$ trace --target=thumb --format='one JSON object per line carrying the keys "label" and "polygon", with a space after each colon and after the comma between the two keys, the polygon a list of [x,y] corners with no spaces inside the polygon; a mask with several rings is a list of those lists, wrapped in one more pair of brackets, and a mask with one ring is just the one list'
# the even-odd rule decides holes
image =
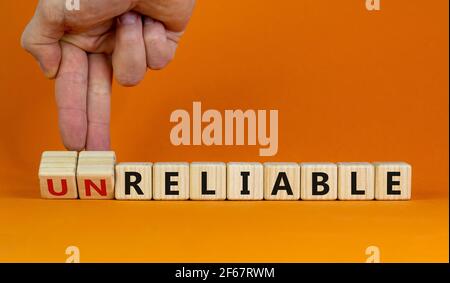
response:
{"label": "thumb", "polygon": [[40,66],[46,77],[53,78],[57,75],[61,59],[61,49],[59,41],[64,34],[64,10],[63,1],[41,0],[39,3],[35,14],[23,32],[21,40],[21,44],[23,48],[33,55],[34,58],[38,61]]}

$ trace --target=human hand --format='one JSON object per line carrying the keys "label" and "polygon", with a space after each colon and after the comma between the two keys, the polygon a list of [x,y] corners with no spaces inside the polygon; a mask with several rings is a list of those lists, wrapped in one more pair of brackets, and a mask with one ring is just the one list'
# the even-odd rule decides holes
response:
{"label": "human hand", "polygon": [[195,4],[195,0],[80,0],[80,10],[70,11],[66,9],[66,0],[40,0],[35,14],[22,35],[22,46],[35,57],[47,78],[55,79],[55,93],[58,110],[60,132],[65,147],[70,150],[108,150],[110,146],[109,124],[110,120],[110,100],[113,69],[116,80],[124,86],[134,86],[144,78],[147,68],[158,70],[165,67],[173,58],[180,38],[185,30]]}

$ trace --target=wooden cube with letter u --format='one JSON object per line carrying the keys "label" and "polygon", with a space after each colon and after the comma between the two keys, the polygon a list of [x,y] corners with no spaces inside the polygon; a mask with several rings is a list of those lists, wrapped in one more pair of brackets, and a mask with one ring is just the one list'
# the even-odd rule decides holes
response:
{"label": "wooden cube with letter u", "polygon": [[39,170],[40,189],[42,198],[53,199],[76,199],[78,195],[76,180],[77,152],[73,151],[47,151],[42,154]]}
{"label": "wooden cube with letter u", "polygon": [[190,166],[190,200],[226,200],[226,164],[222,162],[193,162]]}

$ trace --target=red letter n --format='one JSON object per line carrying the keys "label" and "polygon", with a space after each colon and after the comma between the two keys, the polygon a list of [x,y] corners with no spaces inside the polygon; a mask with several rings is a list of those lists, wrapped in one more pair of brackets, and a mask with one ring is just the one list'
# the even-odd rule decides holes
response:
{"label": "red letter n", "polygon": [[86,196],[91,196],[91,186],[99,195],[103,196],[107,196],[106,180],[105,179],[101,179],[100,182],[100,189],[92,180],[86,179],[84,182],[86,194]]}

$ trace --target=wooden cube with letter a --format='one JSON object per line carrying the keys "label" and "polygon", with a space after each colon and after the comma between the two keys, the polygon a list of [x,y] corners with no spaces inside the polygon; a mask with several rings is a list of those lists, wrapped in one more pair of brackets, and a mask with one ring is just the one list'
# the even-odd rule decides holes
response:
{"label": "wooden cube with letter a", "polygon": [[227,199],[232,200],[262,200],[264,196],[263,187],[263,167],[261,163],[251,162],[229,162],[227,165]]}
{"label": "wooden cube with letter a", "polygon": [[53,199],[74,199],[78,198],[78,194],[76,180],[77,156],[77,152],[73,151],[47,151],[42,154],[39,172],[40,189],[42,198]]}
{"label": "wooden cube with letter a", "polygon": [[190,166],[190,198],[193,200],[226,200],[226,164],[222,162],[193,162]]}
{"label": "wooden cube with letter a", "polygon": [[365,162],[337,162],[338,168],[338,200],[374,200],[374,167],[371,163]]}
{"label": "wooden cube with letter a", "polygon": [[189,186],[189,163],[185,162],[158,162],[153,165],[153,200],[185,200],[189,199],[189,193],[190,195]]}
{"label": "wooden cube with letter a", "polygon": [[264,199],[269,200],[298,200],[300,196],[300,168],[297,163],[289,162],[284,163],[282,162],[269,162],[264,164]]}
{"label": "wooden cube with letter a", "polygon": [[325,162],[319,163],[306,162],[301,164],[301,200],[337,200],[337,189],[338,185],[337,178],[337,165],[334,163]]}
{"label": "wooden cube with letter a", "polygon": [[374,162],[373,164],[375,168],[375,200],[407,200],[411,198],[411,182],[412,170],[411,166],[407,163],[403,162]]}
{"label": "wooden cube with letter a", "polygon": [[140,162],[130,162],[128,163],[120,163],[116,165],[115,170],[116,174],[115,187],[115,198],[119,200],[152,200],[152,163]]}
{"label": "wooden cube with letter a", "polygon": [[81,152],[78,159],[77,176],[78,191],[80,199],[113,199],[115,195],[114,193],[115,177],[115,156],[114,152],[108,151],[91,151],[89,152]]}

